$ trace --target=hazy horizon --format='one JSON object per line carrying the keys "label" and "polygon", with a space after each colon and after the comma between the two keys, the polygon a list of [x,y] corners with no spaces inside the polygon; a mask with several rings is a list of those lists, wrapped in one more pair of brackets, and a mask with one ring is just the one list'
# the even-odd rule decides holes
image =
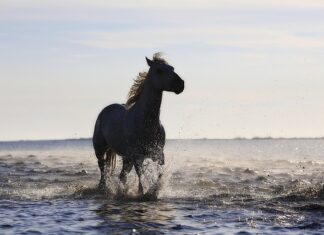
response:
{"label": "hazy horizon", "polygon": [[[270,137],[272,136],[264,137],[257,136],[249,138],[245,137],[224,138],[203,138],[205,137],[199,138],[166,138],[166,140],[280,140],[284,139],[286,140],[307,139],[324,139],[324,136],[312,137]],[[36,142],[41,141],[39,142],[45,141],[43,142],[52,141],[80,141],[84,140],[87,141],[91,141],[93,137],[81,137],[79,138],[72,138],[52,139],[26,139],[6,140],[0,140],[1,143],[10,142]]]}
{"label": "hazy horizon", "polygon": [[0,4],[0,134],[0,141],[13,140],[59,139],[91,137],[96,118],[101,109],[112,103],[123,103],[134,79],[140,71],[147,70],[145,56],[151,57],[154,52],[162,51],[169,62],[186,82],[185,91],[179,95],[165,93],[162,100],[161,119],[169,139],[211,139],[252,138],[256,136],[291,137],[324,137],[324,2],[319,0],[271,1],[244,0],[239,2],[227,1],[187,1],[181,0],[157,2],[137,1],[109,1],[97,0],[91,1],[59,0],[54,2],[49,0],[13,1],[3,0]]}

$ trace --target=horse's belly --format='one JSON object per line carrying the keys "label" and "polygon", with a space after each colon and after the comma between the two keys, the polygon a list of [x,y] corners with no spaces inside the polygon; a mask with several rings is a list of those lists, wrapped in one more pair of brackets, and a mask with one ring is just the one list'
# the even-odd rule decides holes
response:
{"label": "horse's belly", "polygon": [[122,156],[126,154],[126,144],[124,136],[123,138],[123,133],[120,132],[123,130],[114,130],[112,131],[111,131],[105,136],[108,146],[114,150],[118,155],[122,155]]}

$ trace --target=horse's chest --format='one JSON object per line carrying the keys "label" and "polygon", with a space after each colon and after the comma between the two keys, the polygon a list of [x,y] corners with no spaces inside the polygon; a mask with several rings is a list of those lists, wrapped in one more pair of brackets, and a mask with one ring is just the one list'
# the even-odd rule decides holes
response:
{"label": "horse's chest", "polygon": [[156,132],[152,133],[153,132],[149,133],[142,132],[135,135],[130,139],[129,146],[132,153],[134,153],[142,155],[151,155],[160,151],[163,147],[163,142],[162,142],[160,134]]}

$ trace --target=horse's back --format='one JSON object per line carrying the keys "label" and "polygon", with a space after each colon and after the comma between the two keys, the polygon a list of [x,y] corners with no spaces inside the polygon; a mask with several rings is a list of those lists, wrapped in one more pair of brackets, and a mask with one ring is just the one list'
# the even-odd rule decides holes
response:
{"label": "horse's back", "polygon": [[111,104],[103,109],[100,113],[98,117],[98,119],[105,119],[109,118],[109,120],[113,121],[117,120],[121,117],[124,116],[126,109],[124,105],[120,104]]}
{"label": "horse's back", "polygon": [[125,117],[126,109],[124,105],[118,104],[113,104],[104,108],[100,113],[97,119],[93,138],[94,144],[102,145],[105,144],[108,148],[112,148],[114,150],[118,153],[123,152],[123,146],[125,145],[124,140],[124,135],[123,126]]}

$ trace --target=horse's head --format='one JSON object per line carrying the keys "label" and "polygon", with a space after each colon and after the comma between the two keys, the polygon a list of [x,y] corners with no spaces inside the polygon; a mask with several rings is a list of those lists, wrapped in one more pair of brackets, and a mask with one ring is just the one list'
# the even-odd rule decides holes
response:
{"label": "horse's head", "polygon": [[162,91],[168,91],[173,92],[177,94],[180,94],[184,89],[184,81],[180,78],[178,74],[174,72],[174,68],[163,61],[157,60],[151,60],[147,58],[146,57],[147,64],[148,64],[150,68],[148,73],[148,77],[154,88],[159,90]]}

